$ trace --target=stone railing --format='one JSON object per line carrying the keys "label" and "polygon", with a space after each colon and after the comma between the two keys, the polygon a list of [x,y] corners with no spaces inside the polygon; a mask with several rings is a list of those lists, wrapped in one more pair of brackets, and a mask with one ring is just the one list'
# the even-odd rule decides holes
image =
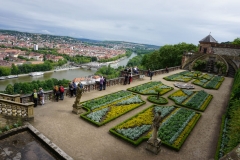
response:
{"label": "stone railing", "polygon": [[20,94],[14,95],[12,95],[0,93],[0,99],[9,100],[10,101],[19,102],[20,104]]}
{"label": "stone railing", "polygon": [[34,103],[30,102],[31,103],[25,103],[25,104],[13,101],[2,99],[0,99],[0,114],[5,116],[9,116],[20,117],[27,120],[35,118],[34,117]]}
{"label": "stone railing", "polygon": [[[33,102],[33,98],[32,98],[31,94],[21,95],[14,95],[0,94],[0,101],[1,103],[1,99],[6,99],[19,102],[21,104],[29,104],[29,102]],[[124,74],[128,72],[122,71],[120,77],[112,79],[107,80],[106,85],[108,87],[114,86],[117,85],[123,85],[124,83]],[[51,102],[55,100],[54,97],[53,91],[49,90],[51,91],[45,91],[44,94],[44,99],[45,103]],[[84,85],[84,92],[89,92],[95,90],[99,90],[99,83],[94,83],[96,84],[90,84]],[[143,75],[148,76],[148,71],[146,70],[139,70],[139,74],[133,74],[132,77],[132,82],[136,81],[136,80],[140,79],[140,76]],[[154,70],[153,73],[155,75],[163,74],[167,72],[166,71],[165,69],[162,69],[158,70]],[[174,67],[169,67],[168,70],[169,72],[180,69],[181,66],[178,66]],[[65,88],[64,97],[71,95],[69,93],[69,89],[67,88]],[[3,97],[5,98],[2,98]]]}
{"label": "stone railing", "polygon": [[[23,95],[19,98],[21,99],[20,102],[22,103],[26,103],[33,102],[33,99],[32,94],[25,94],[27,95]],[[47,102],[52,101],[54,96],[53,93],[53,91],[45,91],[44,94],[44,101]]]}
{"label": "stone railing", "polygon": [[[139,70],[139,74],[133,74],[133,80],[140,79],[140,75],[148,76],[148,70]],[[156,75],[158,75],[166,73],[166,69],[161,69],[159,70],[155,70],[151,72],[153,72],[153,76]],[[173,67],[170,67],[168,68],[168,72],[174,71],[175,70],[179,70],[181,66],[177,66]],[[130,73],[126,71],[121,71],[121,77],[124,77],[124,75]]]}

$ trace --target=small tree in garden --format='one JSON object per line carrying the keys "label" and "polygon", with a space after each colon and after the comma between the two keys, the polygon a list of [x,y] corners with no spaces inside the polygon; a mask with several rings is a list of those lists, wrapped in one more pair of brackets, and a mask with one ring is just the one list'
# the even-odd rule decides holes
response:
{"label": "small tree in garden", "polygon": [[226,72],[226,65],[223,63],[225,62],[217,61],[216,64],[215,64],[218,70],[218,74],[222,73],[225,74]]}
{"label": "small tree in garden", "polygon": [[162,90],[161,88],[155,88],[155,92],[157,92],[157,98],[159,101],[160,95],[160,94]]}
{"label": "small tree in garden", "polygon": [[204,60],[198,60],[194,63],[193,68],[194,70],[198,71],[202,71],[206,66],[206,61]]}

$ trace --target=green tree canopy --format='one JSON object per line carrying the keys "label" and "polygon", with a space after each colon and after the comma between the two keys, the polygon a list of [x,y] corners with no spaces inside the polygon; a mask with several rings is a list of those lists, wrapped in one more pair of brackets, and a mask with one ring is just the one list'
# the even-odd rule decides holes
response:
{"label": "green tree canopy", "polygon": [[240,38],[238,38],[234,39],[235,40],[231,43],[233,44],[240,45]]}
{"label": "green tree canopy", "polygon": [[183,42],[175,45],[165,45],[162,47],[157,51],[155,51],[149,54],[144,55],[143,59],[142,60],[142,64],[146,70],[147,69],[150,68],[151,70],[155,70],[165,68],[167,65],[167,67],[171,67],[181,65],[181,61],[183,53],[187,51],[193,51],[193,52],[197,51],[197,46],[192,44],[188,44]]}

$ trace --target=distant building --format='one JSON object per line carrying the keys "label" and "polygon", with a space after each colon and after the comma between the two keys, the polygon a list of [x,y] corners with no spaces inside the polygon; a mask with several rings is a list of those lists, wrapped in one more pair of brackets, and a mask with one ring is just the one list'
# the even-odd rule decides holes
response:
{"label": "distant building", "polygon": [[226,69],[226,73],[223,74],[223,75],[230,77],[234,77],[234,76],[236,72],[240,67],[240,45],[228,44],[222,44],[218,43],[210,34],[207,36],[199,41],[199,48],[198,52],[193,53],[189,51],[183,54],[182,59],[182,63],[181,65],[182,69],[191,70],[189,71],[193,70],[194,65],[197,60],[201,60],[206,62],[206,67],[202,70],[209,73],[217,74],[221,74],[220,69],[216,66],[217,62],[221,62],[225,65]]}
{"label": "distant building", "polygon": [[34,50],[38,50],[38,45],[36,44],[34,44]]}

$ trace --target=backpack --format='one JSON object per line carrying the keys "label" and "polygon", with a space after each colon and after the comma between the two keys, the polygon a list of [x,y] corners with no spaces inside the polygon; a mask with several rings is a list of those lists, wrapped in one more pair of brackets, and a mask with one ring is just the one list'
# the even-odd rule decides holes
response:
{"label": "backpack", "polygon": [[64,87],[60,87],[60,92],[63,93],[64,91]]}

